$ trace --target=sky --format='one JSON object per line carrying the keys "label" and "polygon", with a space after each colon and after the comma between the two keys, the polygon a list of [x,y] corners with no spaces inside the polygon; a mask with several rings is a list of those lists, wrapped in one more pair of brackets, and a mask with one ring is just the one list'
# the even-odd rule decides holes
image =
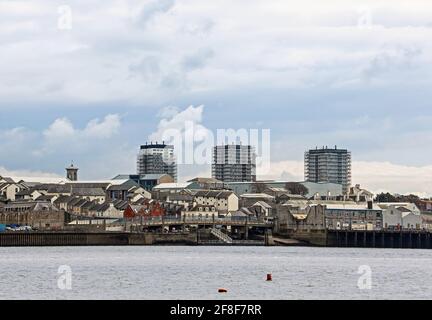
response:
{"label": "sky", "polygon": [[[135,173],[139,144],[162,139],[164,130],[175,128],[184,133],[184,122],[191,122],[205,134],[220,129],[271,129],[271,171],[258,178],[303,181],[303,159],[305,150],[319,146],[336,146],[351,150],[353,161],[353,181],[374,192],[415,193],[424,196],[432,196],[432,91],[432,3],[428,0],[328,0],[324,1],[258,0],[155,0],[136,1],[128,0],[44,1],[0,0],[0,175],[63,176],[65,167],[72,161],[79,167],[80,179],[109,179],[119,173]],[[179,167],[179,180],[210,174],[209,165],[183,165]]]}

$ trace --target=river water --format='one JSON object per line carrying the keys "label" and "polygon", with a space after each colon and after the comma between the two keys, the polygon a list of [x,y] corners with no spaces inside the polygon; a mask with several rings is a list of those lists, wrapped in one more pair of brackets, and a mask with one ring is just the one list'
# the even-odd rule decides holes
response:
{"label": "river water", "polygon": [[[136,247],[127,246],[123,247],[36,247],[0,248],[0,299],[195,299],[432,299],[432,250],[408,250],[386,249],[285,247],[234,247],[146,246]],[[267,273],[272,273],[273,281],[265,282]],[[218,288],[227,288],[228,293],[219,295]]]}

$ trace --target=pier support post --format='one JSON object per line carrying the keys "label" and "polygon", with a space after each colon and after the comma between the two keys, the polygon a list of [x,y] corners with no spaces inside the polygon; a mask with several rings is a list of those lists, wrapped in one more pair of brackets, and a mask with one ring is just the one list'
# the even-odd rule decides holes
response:
{"label": "pier support post", "polygon": [[403,248],[404,243],[403,242],[403,235],[402,230],[399,235],[400,236],[399,243],[399,248]]}
{"label": "pier support post", "polygon": [[422,248],[422,244],[421,239],[422,234],[423,233],[419,232],[417,234],[417,248],[420,248],[418,249]]}
{"label": "pier support post", "polygon": [[409,248],[412,248],[413,243],[412,240],[412,233],[410,230],[409,235]]}

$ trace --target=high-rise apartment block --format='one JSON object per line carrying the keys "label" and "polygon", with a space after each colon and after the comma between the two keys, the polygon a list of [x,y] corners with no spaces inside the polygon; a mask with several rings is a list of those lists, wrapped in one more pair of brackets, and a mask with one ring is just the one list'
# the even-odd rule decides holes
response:
{"label": "high-rise apartment block", "polygon": [[225,182],[243,182],[256,181],[256,155],[254,147],[247,145],[236,145],[228,145],[214,146],[213,152],[212,177]]}
{"label": "high-rise apartment block", "polygon": [[324,147],[321,149],[313,149],[305,152],[305,180],[310,182],[321,183],[327,182],[341,184],[343,187],[343,192],[347,194],[351,185],[351,154],[347,149],[330,148]]}
{"label": "high-rise apartment block", "polygon": [[167,145],[164,143],[160,144],[156,143],[156,144],[151,143],[151,144],[142,145],[140,148],[140,151],[137,158],[137,175],[158,174],[167,174],[171,176],[177,182],[177,164],[174,152],[174,145]]}

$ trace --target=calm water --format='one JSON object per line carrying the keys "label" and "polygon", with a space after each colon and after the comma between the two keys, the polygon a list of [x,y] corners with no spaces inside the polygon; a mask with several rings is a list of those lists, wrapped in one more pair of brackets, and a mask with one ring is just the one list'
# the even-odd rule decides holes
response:
{"label": "calm water", "polygon": [[[0,248],[0,299],[226,299],[432,299],[432,250],[406,250],[286,247],[58,247],[22,248]],[[62,290],[58,288],[58,269],[60,265],[69,265],[72,271],[72,290]],[[358,268],[362,265],[369,265],[372,270],[372,290],[360,290],[357,286],[359,277]],[[217,294],[217,288],[225,288],[229,290],[228,294]],[[273,282],[265,282],[267,272],[273,274]]]}

